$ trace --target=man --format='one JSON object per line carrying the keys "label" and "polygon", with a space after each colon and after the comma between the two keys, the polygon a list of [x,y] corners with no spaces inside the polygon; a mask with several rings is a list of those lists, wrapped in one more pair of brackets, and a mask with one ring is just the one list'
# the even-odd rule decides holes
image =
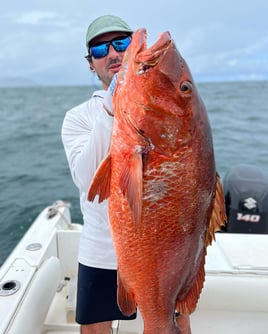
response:
{"label": "man", "polygon": [[[104,89],[93,93],[91,99],[67,112],[62,126],[62,138],[72,177],[80,193],[80,202],[84,223],[79,250],[79,258],[76,320],[81,326],[81,334],[110,334],[112,320],[135,319],[135,314],[129,318],[124,316],[119,310],[116,297],[117,291],[117,263],[109,229],[107,200],[98,204],[98,198],[92,203],[87,201],[87,194],[90,183],[100,163],[108,152],[110,143],[113,119],[112,114],[107,107],[111,104],[112,79],[120,68],[124,54],[131,41],[132,29],[120,17],[106,15],[98,18],[89,25],[86,37],[86,44],[88,51],[87,59],[91,70],[96,73]],[[176,318],[181,334],[190,334],[189,319],[187,315]]]}
{"label": "man", "polygon": [[97,198],[93,203],[87,202],[87,193],[90,183],[99,164],[108,152],[109,148],[112,129],[113,118],[107,109],[103,107],[104,100],[111,98],[108,88],[113,77],[120,69],[124,53],[131,41],[132,29],[120,17],[106,15],[98,18],[89,25],[86,37],[86,44],[88,51],[87,59],[91,70],[96,73],[104,89],[94,92],[89,100],[67,112],[62,126],[62,139],[73,180],[80,192],[80,204],[84,222],[79,249],[79,258],[77,302],[76,320],[81,326],[81,334],[110,334],[112,320],[127,319],[134,319],[136,315],[129,318],[125,317],[119,310],[116,299],[117,281],[117,263],[109,229],[107,200],[99,204]]}

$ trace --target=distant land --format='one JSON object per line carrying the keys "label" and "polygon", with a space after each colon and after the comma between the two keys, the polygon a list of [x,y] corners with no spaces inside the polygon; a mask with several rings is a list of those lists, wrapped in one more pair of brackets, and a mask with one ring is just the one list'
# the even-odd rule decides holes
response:
{"label": "distant land", "polygon": [[36,82],[30,79],[21,77],[0,77],[0,87],[27,87],[38,86],[40,85]]}
{"label": "distant land", "polygon": [[[58,82],[52,83],[48,83],[38,82],[32,79],[24,77],[0,77],[0,88],[5,88],[3,87],[9,88],[36,87],[59,86],[81,86],[100,87],[100,83],[99,78],[91,76],[89,82],[84,82],[78,83],[70,82],[63,84]],[[196,83],[200,84],[205,83],[221,83],[244,82],[252,82],[257,81],[255,82],[267,81],[267,78],[250,78],[246,79],[232,78],[233,79],[228,78],[222,79],[224,78],[218,78],[218,80],[213,80],[202,77],[202,79],[196,78],[194,79]]]}

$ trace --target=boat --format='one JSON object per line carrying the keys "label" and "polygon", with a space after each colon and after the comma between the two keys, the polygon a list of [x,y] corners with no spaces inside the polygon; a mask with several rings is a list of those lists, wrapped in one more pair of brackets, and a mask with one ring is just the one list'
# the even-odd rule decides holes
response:
{"label": "boat", "polygon": [[[76,334],[80,333],[78,325],[75,321],[76,291],[78,246],[82,225],[72,221],[70,205],[60,200],[43,209],[21,240],[0,268],[0,334],[60,334],[65,333]],[[247,233],[222,231],[216,234],[216,241],[209,246],[206,261],[206,277],[203,289],[196,310],[190,317],[192,334],[224,334],[250,334],[254,333],[267,334],[268,330],[268,233]],[[139,311],[136,319],[129,321],[113,321],[112,332],[119,334],[143,334],[143,322]],[[248,214],[247,221],[255,225],[257,219]]]}

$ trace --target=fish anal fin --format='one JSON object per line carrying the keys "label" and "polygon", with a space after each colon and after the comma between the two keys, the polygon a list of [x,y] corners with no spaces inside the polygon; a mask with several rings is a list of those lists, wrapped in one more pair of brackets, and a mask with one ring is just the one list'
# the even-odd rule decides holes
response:
{"label": "fish anal fin", "polygon": [[118,305],[122,313],[127,316],[130,316],[136,312],[136,304],[134,296],[134,294],[126,290],[124,285],[121,279],[120,275],[120,271],[118,271],[117,282],[118,280],[117,297]]}
{"label": "fish anal fin", "polygon": [[183,300],[179,300],[177,297],[176,306],[176,311],[177,311],[181,314],[189,314],[193,313],[196,308],[198,300],[202,291],[205,279],[205,271],[204,267],[205,263],[205,251],[199,268],[199,269],[198,273],[194,282],[192,286],[187,294]]}
{"label": "fish anal fin", "polygon": [[93,201],[97,194],[98,196],[99,194],[99,202],[101,202],[109,197],[110,193],[111,168],[111,157],[109,154],[102,162],[99,166],[90,185],[87,198],[89,201]]}
{"label": "fish anal fin", "polygon": [[195,309],[205,281],[205,265],[206,247],[211,244],[214,239],[215,241],[215,232],[220,231],[221,227],[225,225],[227,219],[226,215],[225,206],[224,194],[223,190],[218,173],[216,175],[216,187],[214,203],[210,220],[205,239],[204,252],[203,256],[196,279],[185,298],[182,300],[177,299],[176,305],[176,309],[179,313],[184,314],[191,314]]}
{"label": "fish anal fin", "polygon": [[131,158],[130,164],[126,165],[123,170],[121,176],[119,185],[129,204],[133,217],[136,228],[141,222],[142,208],[142,202],[143,180],[143,169],[142,154],[135,152]]}
{"label": "fish anal fin", "polygon": [[210,220],[206,235],[206,246],[210,245],[215,238],[215,232],[220,231],[221,227],[225,226],[225,224],[227,220],[225,204],[224,194],[219,175],[218,176],[218,172],[216,175],[216,193],[215,197],[214,204]]}

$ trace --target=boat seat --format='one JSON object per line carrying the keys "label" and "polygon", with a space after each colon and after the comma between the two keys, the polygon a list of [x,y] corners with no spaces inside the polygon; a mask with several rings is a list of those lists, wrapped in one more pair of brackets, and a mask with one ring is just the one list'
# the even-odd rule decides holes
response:
{"label": "boat seat", "polygon": [[43,262],[42,264],[35,274],[29,287],[18,310],[14,321],[8,330],[8,334],[19,334],[40,333],[49,308],[55,294],[60,281],[61,271],[59,261],[57,257],[52,256]]}

